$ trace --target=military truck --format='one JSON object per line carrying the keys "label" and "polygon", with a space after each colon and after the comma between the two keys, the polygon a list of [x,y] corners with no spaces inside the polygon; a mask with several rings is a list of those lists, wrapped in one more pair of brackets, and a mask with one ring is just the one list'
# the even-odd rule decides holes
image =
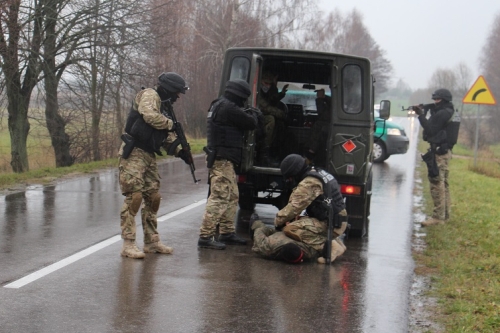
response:
{"label": "military truck", "polygon": [[[231,79],[242,79],[248,82],[252,91],[247,103],[252,107],[256,107],[263,73],[272,73],[277,79],[277,85],[280,90],[288,84],[287,98],[280,102],[279,107],[285,110],[286,118],[281,129],[282,138],[271,148],[272,164],[263,166],[258,163],[259,144],[256,131],[246,131],[242,162],[237,171],[240,197],[239,202],[240,209],[253,210],[256,204],[269,204],[281,209],[286,205],[292,190],[282,177],[279,167],[280,161],[289,154],[294,153],[304,155],[307,149],[311,128],[318,116],[314,101],[304,99],[299,96],[325,88],[326,94],[331,97],[331,120],[321,137],[321,143],[314,160],[317,166],[323,168],[336,177],[345,200],[351,227],[349,236],[360,237],[367,236],[368,231],[372,185],[372,176],[374,120],[374,79],[371,73],[370,61],[365,58],[341,54],[300,50],[264,48],[231,48],[226,51],[224,61],[220,85],[220,94],[224,92],[225,83]],[[380,101],[380,117],[386,119],[390,116],[390,101]]]}

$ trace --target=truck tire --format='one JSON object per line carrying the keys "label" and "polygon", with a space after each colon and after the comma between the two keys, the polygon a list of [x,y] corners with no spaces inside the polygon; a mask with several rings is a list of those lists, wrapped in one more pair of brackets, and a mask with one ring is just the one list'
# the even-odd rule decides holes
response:
{"label": "truck tire", "polygon": [[357,238],[368,237],[369,231],[369,219],[371,204],[372,182],[372,172],[370,171],[366,187],[366,192],[365,197],[348,197],[346,201],[346,208],[349,218],[348,222],[350,225],[349,237]]}

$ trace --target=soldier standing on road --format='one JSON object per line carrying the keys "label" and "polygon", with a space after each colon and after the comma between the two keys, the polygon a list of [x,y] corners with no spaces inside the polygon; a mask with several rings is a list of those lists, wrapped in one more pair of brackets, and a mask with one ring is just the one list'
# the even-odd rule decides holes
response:
{"label": "soldier standing on road", "polygon": [[[256,129],[260,111],[255,109],[243,110],[244,105],[251,93],[248,83],[240,79],[235,79],[227,82],[223,96],[212,102],[207,116],[207,165],[209,172],[210,193],[207,202],[200,231],[200,236],[197,247],[224,250],[227,244],[240,245],[246,245],[246,240],[236,236],[234,222],[238,204],[239,194],[236,179],[235,168],[241,163],[244,135],[244,131]],[[219,238],[215,241],[216,228],[219,224]]]}
{"label": "soldier standing on road", "polygon": [[448,124],[454,113],[454,107],[452,103],[452,95],[450,91],[446,89],[438,89],[431,95],[435,105],[430,111],[431,115],[429,119],[427,119],[423,109],[418,106],[412,106],[418,116],[418,120],[423,128],[423,139],[430,143],[429,153],[435,158],[435,163],[437,166],[435,174],[429,173],[428,177],[430,184],[430,190],[434,205],[433,214],[431,218],[423,222],[421,226],[428,226],[438,224],[443,224],[450,216],[450,209],[451,203],[448,180],[449,176],[449,169],[448,165],[452,155],[451,151],[452,147],[448,142],[448,138],[446,130]]}
{"label": "soldier standing on road", "polygon": [[[121,220],[121,235],[124,241],[121,253],[123,257],[138,258],[144,258],[146,253],[156,253],[171,254],[173,249],[161,243],[157,228],[157,212],[159,208],[161,199],[159,192],[160,182],[155,153],[161,154],[160,147],[167,149],[176,137],[172,131],[173,121],[161,113],[161,105],[169,99],[172,104],[178,99],[180,93],[184,94],[188,88],[183,78],[176,73],[170,72],[159,75],[157,87],[143,89],[136,96],[125,127],[124,141],[119,152],[119,180],[121,191],[125,198],[120,214]],[[139,250],[136,244],[136,226],[135,217],[143,201],[141,216],[144,235],[144,245],[143,252]],[[187,156],[182,149],[176,149],[176,156],[181,158],[188,164]]]}
{"label": "soldier standing on road", "polygon": [[[343,235],[347,226],[347,213],[338,183],[332,175],[321,169],[309,166],[303,156],[295,154],[290,154],[282,161],[280,167],[282,175],[289,181],[297,184],[290,196],[288,204],[277,213],[274,222],[276,228],[281,229],[288,237],[305,244],[322,253],[322,257],[318,258],[318,263],[325,263],[324,259],[327,239],[327,233],[328,207],[324,205],[325,200],[330,200],[333,207],[333,211],[340,219],[341,223],[340,227],[333,230],[332,252],[331,256],[332,261],[341,254],[336,252],[339,248],[336,243],[343,242],[339,237]],[[299,216],[305,210],[308,216]]]}

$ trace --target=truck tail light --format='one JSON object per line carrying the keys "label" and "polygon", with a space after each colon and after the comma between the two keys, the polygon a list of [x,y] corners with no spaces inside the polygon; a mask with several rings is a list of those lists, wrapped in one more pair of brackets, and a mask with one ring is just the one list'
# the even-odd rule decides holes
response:
{"label": "truck tail light", "polygon": [[342,194],[351,195],[360,195],[361,193],[361,188],[360,186],[348,185],[341,185],[341,192]]}
{"label": "truck tail light", "polygon": [[246,175],[238,175],[237,180],[238,183],[246,183]]}

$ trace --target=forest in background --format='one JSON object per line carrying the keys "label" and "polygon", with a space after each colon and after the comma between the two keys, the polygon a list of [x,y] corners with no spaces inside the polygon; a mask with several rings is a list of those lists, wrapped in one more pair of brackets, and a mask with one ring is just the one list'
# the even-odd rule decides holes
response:
{"label": "forest in background", "polygon": [[[217,97],[221,68],[225,50],[230,47],[272,47],[317,50],[362,56],[371,59],[376,85],[377,99],[394,97],[418,103],[429,99],[430,91],[439,86],[447,86],[457,97],[470,81],[470,70],[462,63],[451,69],[441,69],[432,74],[428,89],[410,91],[402,80],[394,84],[392,66],[383,49],[373,38],[364,24],[362,15],[356,10],[343,15],[338,11],[322,13],[314,0],[183,0],[147,0],[140,2],[123,0],[3,0],[0,7],[0,132],[9,132],[8,140],[0,134],[0,146],[8,141],[11,170],[18,173],[29,171],[29,144],[49,143],[55,166],[59,167],[115,157],[120,143],[120,135],[134,95],[142,87],[152,87],[161,72],[174,71],[185,77],[190,89],[175,105],[177,117],[191,138],[204,138],[206,131],[206,111],[211,101]],[[497,19],[481,61],[491,88],[500,91],[500,76],[494,60],[500,58],[500,18]]]}

